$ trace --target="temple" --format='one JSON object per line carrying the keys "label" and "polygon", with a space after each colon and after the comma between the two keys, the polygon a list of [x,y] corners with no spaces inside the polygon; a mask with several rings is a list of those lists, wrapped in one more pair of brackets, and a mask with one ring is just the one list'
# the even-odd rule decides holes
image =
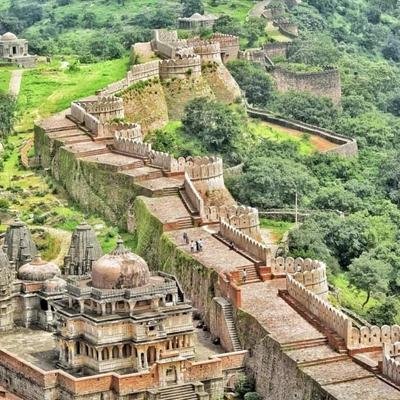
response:
{"label": "temple", "polygon": [[22,67],[32,67],[36,66],[37,56],[28,54],[28,41],[24,39],[17,38],[17,36],[10,32],[8,32],[0,36],[0,62],[8,63],[12,64],[16,64]]}

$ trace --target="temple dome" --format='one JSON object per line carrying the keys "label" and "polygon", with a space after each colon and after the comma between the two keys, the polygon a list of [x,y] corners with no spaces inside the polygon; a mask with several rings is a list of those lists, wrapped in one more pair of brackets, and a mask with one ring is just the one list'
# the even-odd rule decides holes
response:
{"label": "temple dome", "polygon": [[50,279],[49,279],[44,282],[44,291],[48,293],[58,293],[62,292],[66,289],[66,285],[67,285],[66,281],[57,276],[54,277]]}
{"label": "temple dome", "polygon": [[34,257],[32,261],[24,265],[19,269],[18,274],[18,278],[23,280],[32,281],[44,281],[61,275],[60,268],[56,264],[42,260],[40,255]]}
{"label": "temple dome", "polygon": [[133,288],[140,287],[148,284],[150,280],[150,273],[146,261],[139,256],[126,249],[123,245],[123,241],[119,239],[116,249],[112,252],[99,258],[93,265],[92,272],[92,287],[100,289],[110,289]]}
{"label": "temple dome", "polygon": [[16,38],[18,37],[14,34],[10,32],[9,32],[5,33],[5,34],[1,36],[1,40],[4,41],[10,41],[18,39]]}

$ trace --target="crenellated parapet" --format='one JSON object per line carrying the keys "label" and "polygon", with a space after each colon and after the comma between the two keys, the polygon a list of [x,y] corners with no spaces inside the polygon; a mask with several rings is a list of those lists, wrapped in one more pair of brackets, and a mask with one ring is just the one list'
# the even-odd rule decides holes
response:
{"label": "crenellated parapet", "polygon": [[376,326],[367,326],[357,327],[353,326],[351,334],[351,342],[349,343],[349,347],[354,350],[361,349],[381,347],[385,345],[392,345],[400,341],[400,325],[387,326],[389,325],[383,325],[382,327]]}
{"label": "crenellated parapet", "polygon": [[188,43],[193,49],[194,53],[200,55],[202,63],[207,63],[214,62],[220,64],[222,63],[221,52],[221,47],[219,42],[206,41],[196,38],[188,39]]}
{"label": "crenellated parapet", "polygon": [[232,205],[233,206],[206,206],[204,210],[204,221],[208,223],[215,223],[221,221],[225,221],[247,235],[257,240],[261,240],[260,224],[258,211],[256,208]]}
{"label": "crenellated parapet", "polygon": [[125,139],[126,140],[138,141],[142,141],[143,136],[142,135],[141,125],[132,123],[110,123],[112,124],[107,124],[109,133],[113,135],[115,142],[115,138],[119,138],[117,140]]}
{"label": "crenellated parapet", "polygon": [[388,378],[397,385],[400,385],[400,358],[399,360],[400,352],[400,342],[396,342],[394,343],[386,344],[383,346],[382,363],[382,374],[387,378]]}
{"label": "crenellated parapet", "polygon": [[222,60],[225,62],[234,60],[238,58],[239,48],[240,50],[240,44],[239,37],[233,35],[218,33],[214,33],[210,40],[211,42],[216,43],[216,42],[220,44]]}
{"label": "crenellated parapet", "polygon": [[243,251],[266,266],[270,264],[271,253],[271,249],[262,243],[247,235],[235,227],[224,221],[221,221],[220,224],[219,234],[225,239],[230,242],[234,244],[234,246]]}
{"label": "crenellated parapet", "polygon": [[204,196],[210,191],[221,189],[225,187],[223,175],[223,163],[222,158],[210,156],[211,157],[206,156],[204,157],[188,157],[186,160],[186,164],[185,169],[199,192]]}
{"label": "crenellated parapet", "polygon": [[326,327],[335,332],[343,339],[347,347],[348,347],[351,342],[352,332],[352,320],[342,312],[337,309],[326,300],[314,293],[303,285],[302,283],[297,281],[292,275],[288,274],[286,278],[287,290],[288,294],[312,314],[322,321]]}
{"label": "crenellated parapet", "polygon": [[93,101],[87,101],[81,102],[82,107],[90,114],[98,118],[102,122],[104,122],[113,119],[124,119],[124,112],[123,99],[115,96],[110,96],[100,96],[97,100]]}
{"label": "crenellated parapet", "polygon": [[164,60],[160,64],[160,75],[161,79],[171,79],[175,78],[180,79],[187,79],[188,77],[197,78],[201,76],[201,60],[200,56],[196,55],[188,55],[181,58]]}

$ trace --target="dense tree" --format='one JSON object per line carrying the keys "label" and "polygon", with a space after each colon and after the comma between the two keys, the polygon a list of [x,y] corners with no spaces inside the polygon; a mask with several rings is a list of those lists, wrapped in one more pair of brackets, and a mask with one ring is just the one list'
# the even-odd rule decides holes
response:
{"label": "dense tree", "polygon": [[199,138],[209,152],[216,153],[230,153],[229,157],[234,157],[233,151],[242,134],[242,128],[243,124],[241,118],[237,112],[228,106],[222,103],[204,98],[197,98],[189,103],[185,108],[185,114],[182,120],[184,132],[188,135],[191,135]]}
{"label": "dense tree", "polygon": [[0,92],[0,138],[3,138],[8,135],[12,133],[13,129],[14,118],[16,110],[16,102],[14,97],[10,95]]}
{"label": "dense tree", "polygon": [[253,63],[243,60],[229,62],[228,67],[233,76],[240,86],[246,93],[246,97],[251,104],[266,107],[270,102],[273,96],[273,81],[260,66],[254,65]]}
{"label": "dense tree", "polygon": [[363,307],[367,304],[370,299],[371,293],[386,293],[388,289],[389,279],[389,273],[390,267],[383,261],[371,258],[369,254],[365,253],[353,261],[349,268],[348,278],[349,276],[349,282],[357,288],[367,292],[367,296],[365,302],[363,303]]}
{"label": "dense tree", "polygon": [[204,14],[204,6],[202,2],[202,0],[182,0],[183,10],[182,8],[182,13],[184,17],[189,17],[193,14],[195,13]]}
{"label": "dense tree", "polygon": [[230,16],[225,14],[222,14],[215,23],[213,27],[214,32],[218,32],[226,34],[236,35],[240,35],[242,31],[241,25],[234,19]]}

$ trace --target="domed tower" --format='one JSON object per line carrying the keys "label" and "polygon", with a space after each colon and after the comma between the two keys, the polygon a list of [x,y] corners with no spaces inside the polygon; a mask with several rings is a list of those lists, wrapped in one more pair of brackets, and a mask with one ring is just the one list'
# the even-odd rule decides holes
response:
{"label": "domed tower", "polygon": [[139,256],[131,252],[124,247],[122,240],[118,240],[116,249],[110,253],[102,257],[95,262],[92,274],[92,287],[100,289],[113,289],[136,288],[149,284],[150,278],[150,274],[148,266],[145,260]]}
{"label": "domed tower", "polygon": [[99,258],[93,265],[91,277],[70,276],[66,287],[67,297],[55,304],[58,323],[57,334],[60,366],[67,369],[81,369],[98,372],[118,371],[125,373],[145,370],[164,358],[178,362],[194,356],[193,338],[194,332],[191,315],[192,307],[187,303],[175,278],[164,274],[150,274],[149,268],[145,260],[124,247],[122,240],[119,240],[115,249],[110,253]]}
{"label": "domed tower", "polygon": [[14,279],[14,274],[13,270],[5,253],[4,253],[0,247],[0,331],[4,331],[11,330],[13,326],[13,306],[11,298],[13,281]]}
{"label": "domed tower", "polygon": [[7,256],[11,264],[13,264],[16,271],[18,271],[21,266],[32,260],[37,253],[37,250],[32,238],[31,234],[26,224],[17,219],[9,225],[5,237],[3,249]]}
{"label": "domed tower", "polygon": [[64,260],[64,267],[66,275],[87,275],[92,269],[92,263],[100,258],[103,254],[100,246],[94,231],[90,225],[82,222],[75,230],[72,236],[68,254]]}

